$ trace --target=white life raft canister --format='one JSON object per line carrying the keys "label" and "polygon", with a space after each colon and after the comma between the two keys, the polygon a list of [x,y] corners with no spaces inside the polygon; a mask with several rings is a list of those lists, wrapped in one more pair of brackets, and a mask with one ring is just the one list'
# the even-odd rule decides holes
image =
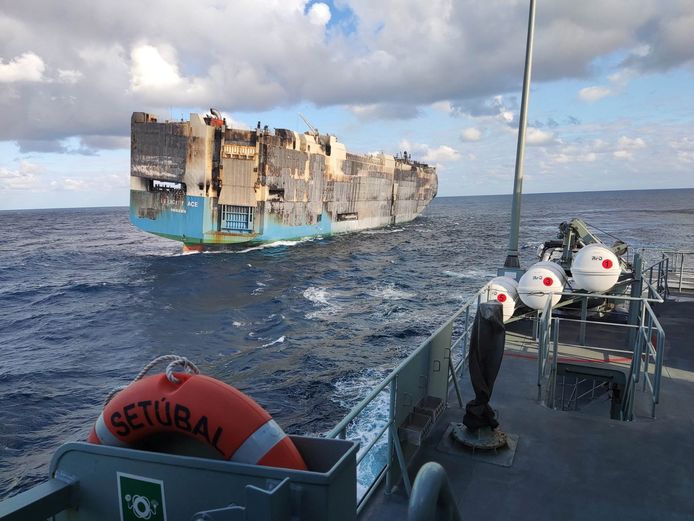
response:
{"label": "white life raft canister", "polygon": [[601,244],[589,244],[579,250],[572,262],[571,271],[574,279],[578,288],[591,292],[605,292],[611,289],[616,283],[621,272],[620,262],[617,256],[607,247]]}
{"label": "white life raft canister", "polygon": [[518,284],[514,279],[504,276],[500,276],[492,279],[487,286],[487,291],[482,294],[482,301],[497,301],[502,304],[503,312],[503,321],[506,322],[512,317],[519,303]]}
{"label": "white life raft canister", "polygon": [[543,310],[547,300],[551,295],[552,306],[556,305],[560,300],[562,295],[558,294],[563,292],[567,281],[563,268],[556,263],[549,261],[542,261],[531,266],[523,275],[518,284],[518,293],[523,303],[529,307],[536,310]]}

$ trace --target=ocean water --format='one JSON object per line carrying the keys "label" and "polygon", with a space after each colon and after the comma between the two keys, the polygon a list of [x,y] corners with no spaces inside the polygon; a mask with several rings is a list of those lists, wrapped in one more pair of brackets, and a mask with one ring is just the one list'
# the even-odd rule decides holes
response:
{"label": "ocean water", "polygon": [[[0,211],[0,498],[12,495],[45,478],[52,453],[62,442],[85,439],[112,387],[128,383],[145,364],[160,354],[176,353],[194,360],[204,372],[237,387],[261,403],[290,434],[322,434],[334,426],[369,390],[487,280],[505,258],[510,208],[510,196],[437,198],[419,219],[407,224],[352,234],[278,243],[229,252],[182,255],[179,244],[145,234],[129,225],[127,208]],[[682,190],[524,195],[520,254],[525,267],[533,261],[537,246],[555,237],[558,223],[576,216],[608,234],[597,232],[608,243],[614,236],[637,247],[694,248],[694,190]],[[376,410],[357,426],[357,436],[367,437],[383,411]]]}

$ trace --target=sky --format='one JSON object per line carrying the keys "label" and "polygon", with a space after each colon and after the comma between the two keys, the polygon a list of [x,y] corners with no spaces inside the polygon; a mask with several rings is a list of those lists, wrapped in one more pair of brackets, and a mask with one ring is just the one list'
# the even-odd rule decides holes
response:
{"label": "sky", "polygon": [[[257,120],[272,128],[306,129],[299,112],[323,133],[333,134],[353,152],[407,152],[439,169],[439,196],[500,194],[512,192],[528,14],[527,0],[227,0],[72,0],[65,2],[38,0],[0,0],[0,209],[125,206],[129,197],[129,125],[132,111],[146,111],[165,119],[187,119],[190,112],[222,111],[236,127],[255,127]],[[682,0],[537,0],[534,62],[529,106],[524,188],[526,193],[694,187],[694,1]]]}

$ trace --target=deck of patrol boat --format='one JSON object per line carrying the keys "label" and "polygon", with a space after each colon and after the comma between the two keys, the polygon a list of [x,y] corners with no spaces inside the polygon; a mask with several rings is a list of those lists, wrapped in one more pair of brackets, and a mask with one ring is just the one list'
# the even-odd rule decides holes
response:
{"label": "deck of patrol boat", "polygon": [[[608,412],[554,410],[537,403],[537,361],[530,348],[524,353],[523,335],[508,332],[504,358],[490,404],[498,411],[502,431],[519,437],[511,466],[506,466],[511,455],[466,452],[462,450],[447,451],[444,437],[451,422],[461,423],[464,411],[454,399],[449,400],[448,408],[409,466],[409,476],[413,481],[421,465],[429,461],[439,462],[446,470],[457,505],[463,519],[520,520],[592,519],[597,518],[645,520],[665,519],[669,520],[690,519],[694,516],[694,407],[694,348],[691,341],[691,331],[694,318],[694,299],[673,293],[670,300],[655,307],[658,318],[666,333],[663,376],[660,399],[655,419],[650,418],[650,409],[637,401],[634,422],[611,420]],[[359,516],[361,520],[406,519],[408,499],[400,486],[389,496],[378,490]],[[463,401],[469,400],[473,395],[468,376],[465,372],[462,379]],[[608,332],[594,342],[610,342]]]}

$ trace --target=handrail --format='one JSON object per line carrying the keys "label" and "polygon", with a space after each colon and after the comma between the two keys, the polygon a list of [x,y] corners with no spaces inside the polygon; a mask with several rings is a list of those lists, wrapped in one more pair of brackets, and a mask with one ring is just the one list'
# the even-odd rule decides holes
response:
{"label": "handrail", "polygon": [[[659,294],[656,298],[634,297],[626,295],[616,295],[596,293],[557,292],[539,290],[527,293],[534,295],[557,295],[571,297],[576,299],[593,298],[600,298],[609,300],[632,301],[645,301],[655,303],[663,303],[664,299]],[[555,309],[571,302],[563,301],[552,308]]]}
{"label": "handrail", "polygon": [[[677,289],[678,291],[687,290],[691,291],[694,287],[694,267],[692,264],[694,251],[684,250],[671,250],[662,252],[663,257],[670,261],[665,272],[666,285]],[[670,278],[674,279],[672,284],[670,284]]]}
{"label": "handrail", "polygon": [[370,394],[353,407],[349,414],[327,433],[326,437],[330,438],[334,438],[338,437],[351,421],[355,419],[358,414],[364,410],[385,388],[421,351],[429,346],[430,340],[446,328],[473,304],[477,302],[477,297],[486,289],[483,287],[450,317],[429,337],[425,340],[386,377],[372,390]]}
{"label": "handrail", "polygon": [[439,463],[429,461],[422,466],[416,476],[409,502],[407,521],[431,521],[435,519],[437,504],[441,504],[447,511],[446,519],[453,521],[462,521],[462,517],[457,507],[446,471]]}
{"label": "handrail", "polygon": [[[397,462],[402,469],[406,462],[397,438],[396,414],[398,397],[398,377],[410,369],[411,364],[416,364],[425,350],[431,349],[434,342],[450,328],[451,333],[454,322],[464,315],[462,329],[458,330],[459,337],[455,339],[449,336],[446,340],[449,353],[460,345],[463,349],[461,359],[454,365],[452,373],[456,375],[467,359],[467,347],[474,316],[474,309],[480,302],[483,294],[489,285],[485,285],[473,295],[431,335],[424,341],[394,369],[333,428],[326,434],[327,438],[345,438],[350,424],[390,386],[390,402],[388,420],[378,430],[376,434],[360,452],[358,456],[358,465],[370,453],[383,447],[384,436],[389,440],[385,465],[367,485],[364,493],[358,500],[357,512],[360,512],[368,499],[373,493],[377,485],[385,478],[387,488],[391,485],[390,471],[395,454]],[[405,489],[409,488],[409,481],[404,475]],[[447,383],[453,376],[447,372]]]}
{"label": "handrail", "polygon": [[0,503],[0,521],[15,521],[42,520],[76,506],[76,493],[79,485],[76,481],[53,478],[13,497],[8,498]]}
{"label": "handrail", "polygon": [[[632,420],[636,385],[643,376],[643,391],[650,391],[651,405],[651,416],[655,418],[655,409],[659,401],[665,334],[652,308],[652,304],[663,303],[667,295],[667,275],[671,259],[664,257],[641,272],[634,282],[644,283],[645,288],[640,296],[589,294],[579,294],[566,292],[558,293],[537,291],[537,294],[558,294],[571,297],[573,301],[582,299],[584,304],[581,319],[565,319],[580,324],[579,342],[584,346],[585,334],[585,326],[588,322],[585,315],[585,302],[592,297],[632,302],[636,307],[637,312],[631,324],[613,324],[604,322],[600,324],[624,328],[635,333],[630,335],[632,347],[631,353],[631,364],[620,412],[622,420]],[[549,342],[555,342],[555,352],[558,341],[558,326],[552,319],[552,311],[565,303],[552,307],[548,297],[545,307],[538,315],[537,332],[538,358],[537,380],[538,390],[538,401],[542,400],[542,387],[545,382],[550,353]],[[648,368],[653,363],[652,373]]]}

